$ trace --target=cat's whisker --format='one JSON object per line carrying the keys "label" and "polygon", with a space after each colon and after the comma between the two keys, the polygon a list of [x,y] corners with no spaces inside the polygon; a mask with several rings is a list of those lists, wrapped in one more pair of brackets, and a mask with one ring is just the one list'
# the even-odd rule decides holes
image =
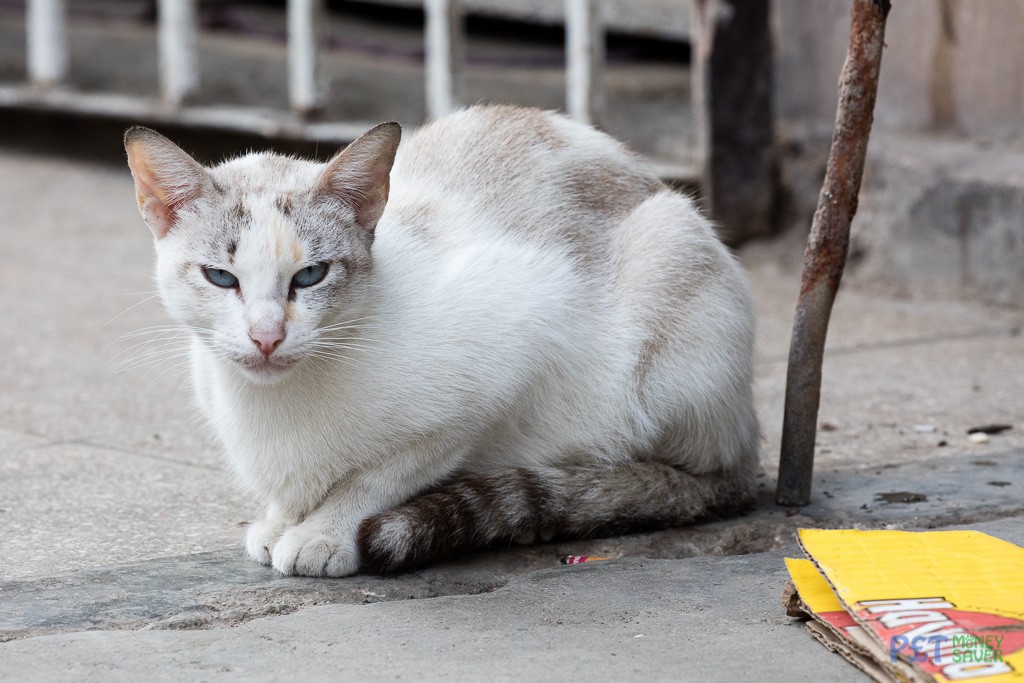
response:
{"label": "cat's whisker", "polygon": [[185,350],[177,349],[161,349],[161,350],[139,355],[120,361],[113,365],[113,372],[119,373],[160,362],[168,358],[179,355]]}
{"label": "cat's whisker", "polygon": [[344,324],[348,324],[350,323],[373,319],[376,319],[380,317],[379,315],[368,315],[363,317],[347,319],[349,320],[345,321],[344,320]]}
{"label": "cat's whisker", "polygon": [[143,357],[135,358],[126,361],[115,368],[115,372],[120,373],[148,366],[154,366],[165,361],[184,356],[189,353],[189,349],[167,349]]}
{"label": "cat's whisker", "polygon": [[310,346],[321,348],[350,348],[372,350],[376,350],[381,347],[365,343],[355,342],[346,339],[327,342],[322,340],[314,340],[307,343]]}
{"label": "cat's whisker", "polygon": [[110,342],[111,344],[123,341],[149,336],[154,337],[159,335],[184,333],[184,330],[173,327],[168,327],[161,329],[154,329],[138,330],[126,333],[121,335]]}
{"label": "cat's whisker", "polygon": [[206,333],[212,333],[215,331],[209,328],[175,324],[170,325],[161,325],[142,328],[122,334],[117,339],[125,338],[147,334],[169,331],[192,332],[199,334]]}
{"label": "cat's whisker", "polygon": [[111,362],[128,361],[132,359],[146,356],[166,350],[175,349],[188,350],[190,346],[189,340],[181,335],[169,335],[138,342],[114,355],[110,360]]}
{"label": "cat's whisker", "polygon": [[[171,341],[185,341],[184,333],[167,331],[162,333],[152,338],[136,341],[113,356],[111,360],[115,360],[120,357],[148,345],[159,344]],[[110,344],[106,346],[109,348]]]}
{"label": "cat's whisker", "polygon": [[335,360],[316,356],[311,356],[307,358],[314,364],[318,371],[325,372],[330,372],[332,364],[336,362]]}
{"label": "cat's whisker", "polygon": [[180,393],[182,390],[189,382],[191,378],[189,373],[184,373],[182,381],[180,382],[175,391],[176,394]]}
{"label": "cat's whisker", "polygon": [[316,347],[310,352],[314,355],[336,355],[349,357],[342,351],[351,350],[361,351],[362,349],[351,347]]}
{"label": "cat's whisker", "polygon": [[148,383],[144,389],[144,391],[148,391],[153,384],[166,374],[171,371],[180,368],[188,363],[190,359],[186,359],[171,366],[163,371],[155,377]]}
{"label": "cat's whisker", "polygon": [[369,349],[357,347],[321,347],[313,351],[313,353],[326,354],[332,354],[349,358],[353,358],[359,360],[358,356],[364,356],[367,352],[376,351],[373,349]]}
{"label": "cat's whisker", "polygon": [[121,357],[156,348],[164,348],[169,345],[178,344],[184,345],[186,340],[181,336],[177,334],[168,334],[136,342],[123,349],[113,356],[110,360],[116,360]]}
{"label": "cat's whisker", "polygon": [[106,345],[108,347],[118,342],[132,339],[148,335],[160,335],[173,332],[180,333],[191,333],[201,337],[206,336],[212,336],[215,332],[207,328],[203,328],[178,325],[161,325],[137,330],[125,333],[114,339]]}
{"label": "cat's whisker", "polygon": [[106,345],[106,349],[116,343],[121,343],[130,344],[120,352],[134,348],[151,344],[163,343],[168,341],[175,340],[184,342],[188,340],[187,332],[180,330],[168,329],[166,330],[156,331],[145,334],[139,334],[123,339],[116,340]]}
{"label": "cat's whisker", "polygon": [[[141,386],[143,382],[155,372],[162,368],[167,366],[163,364],[153,364],[142,368],[138,368],[135,370],[141,370],[141,373],[138,377],[138,379],[134,386],[136,390]],[[183,364],[188,361],[186,359],[180,359],[170,365],[171,367]]]}
{"label": "cat's whisker", "polygon": [[363,326],[358,327],[331,329],[326,330],[318,329],[311,330],[307,333],[311,336],[322,338],[328,338],[324,335],[339,335],[349,337],[357,335],[361,335],[375,333],[380,333],[380,329],[367,328]]}
{"label": "cat's whisker", "polygon": [[324,342],[348,342],[348,341],[369,343],[385,345],[393,345],[396,343],[388,339],[379,339],[375,337],[319,337],[313,341]]}
{"label": "cat's whisker", "polygon": [[124,359],[128,360],[160,352],[169,349],[187,349],[188,345],[179,338],[166,338],[168,339],[156,340],[140,346],[136,344],[136,348],[127,349],[111,358],[111,362],[117,362]]}
{"label": "cat's whisker", "polygon": [[382,344],[355,343],[347,342],[326,342],[314,343],[310,342],[308,347],[327,350],[337,350],[350,349],[364,351],[370,351],[379,353],[388,351],[394,348],[392,345]]}
{"label": "cat's whisker", "polygon": [[191,340],[181,335],[171,335],[137,342],[115,353],[108,359],[108,363],[117,364],[128,362],[132,360],[173,348],[187,350],[191,349]]}
{"label": "cat's whisker", "polygon": [[372,366],[365,362],[347,355],[338,353],[331,353],[323,351],[315,351],[309,356],[311,357],[343,362],[360,366],[364,368],[371,368]]}
{"label": "cat's whisker", "polygon": [[101,331],[114,321],[141,305],[157,297],[159,294],[152,294],[128,307],[107,321],[93,332],[95,334]]}
{"label": "cat's whisker", "polygon": [[354,345],[334,344],[336,345],[322,345],[314,346],[313,348],[315,352],[324,353],[340,353],[347,350],[360,351],[372,351],[377,349],[369,347]]}
{"label": "cat's whisker", "polygon": [[327,336],[317,335],[317,338],[322,339],[348,339],[369,338],[367,337],[356,337],[352,335],[337,336],[333,337]]}
{"label": "cat's whisker", "polygon": [[123,361],[119,369],[121,371],[144,366],[154,366],[166,360],[186,355],[192,350],[183,346],[168,346],[168,347],[140,353],[136,356]]}
{"label": "cat's whisker", "polygon": [[352,326],[354,327],[349,327],[333,329],[313,329],[308,332],[309,336],[322,337],[326,335],[341,335],[350,336],[360,334],[364,334],[369,332],[373,332],[376,330],[369,330],[362,326]]}
{"label": "cat's whisker", "polygon": [[343,336],[318,336],[307,342],[311,344],[318,343],[322,343],[332,345],[339,342],[344,343],[348,342],[381,345],[381,346],[396,345],[394,341],[374,336],[362,336],[347,335]]}
{"label": "cat's whisker", "polygon": [[366,322],[364,321],[373,320],[379,318],[379,316],[374,315],[370,316],[366,316],[358,318],[352,318],[334,323],[323,327],[330,327],[336,325],[351,325]]}
{"label": "cat's whisker", "polygon": [[330,325],[323,326],[315,328],[311,331],[316,332],[324,332],[342,329],[347,329],[366,326],[364,321],[380,318],[378,316],[365,316],[367,317],[353,319]]}

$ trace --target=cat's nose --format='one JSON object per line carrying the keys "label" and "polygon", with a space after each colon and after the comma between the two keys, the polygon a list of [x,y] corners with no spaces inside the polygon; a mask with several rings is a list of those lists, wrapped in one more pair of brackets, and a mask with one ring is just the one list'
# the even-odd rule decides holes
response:
{"label": "cat's nose", "polygon": [[267,358],[268,358],[284,339],[285,333],[283,327],[276,330],[266,332],[250,330],[249,336],[254,343]]}

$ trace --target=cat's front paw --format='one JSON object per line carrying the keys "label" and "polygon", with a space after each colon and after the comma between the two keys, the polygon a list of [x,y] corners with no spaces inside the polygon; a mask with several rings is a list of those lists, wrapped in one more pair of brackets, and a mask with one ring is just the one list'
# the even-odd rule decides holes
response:
{"label": "cat's front paw", "polygon": [[274,568],[286,575],[341,577],[356,573],[359,565],[358,553],[354,537],[348,538],[338,534],[329,534],[314,526],[299,525],[284,532],[272,551],[272,563]]}
{"label": "cat's front paw", "polygon": [[263,519],[252,523],[246,535],[246,550],[249,557],[257,562],[266,565],[272,565],[272,551],[288,525],[281,520]]}

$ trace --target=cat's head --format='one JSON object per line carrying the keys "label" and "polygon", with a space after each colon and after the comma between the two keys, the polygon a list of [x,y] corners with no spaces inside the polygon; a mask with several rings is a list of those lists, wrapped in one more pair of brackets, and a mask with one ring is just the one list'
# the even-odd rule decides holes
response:
{"label": "cat's head", "polygon": [[388,198],[389,176],[402,131],[397,123],[384,123],[370,130],[324,165],[271,154],[250,154],[210,168],[203,166],[166,138],[148,129],[136,127],[126,131],[125,142],[141,214],[155,236],[158,288],[168,312],[220,357],[234,363],[254,381],[267,382],[283,377],[291,367],[331,345],[330,340],[346,336],[347,324],[364,316],[374,231]]}

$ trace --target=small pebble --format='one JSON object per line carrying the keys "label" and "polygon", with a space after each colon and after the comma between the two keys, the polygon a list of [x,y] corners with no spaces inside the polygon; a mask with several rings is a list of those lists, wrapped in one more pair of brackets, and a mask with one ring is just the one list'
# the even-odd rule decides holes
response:
{"label": "small pebble", "polygon": [[971,443],[978,444],[985,444],[990,440],[988,435],[983,432],[976,432],[968,435],[968,439]]}
{"label": "small pebble", "polygon": [[926,434],[935,433],[937,428],[931,424],[918,424],[913,426],[916,433]]}

